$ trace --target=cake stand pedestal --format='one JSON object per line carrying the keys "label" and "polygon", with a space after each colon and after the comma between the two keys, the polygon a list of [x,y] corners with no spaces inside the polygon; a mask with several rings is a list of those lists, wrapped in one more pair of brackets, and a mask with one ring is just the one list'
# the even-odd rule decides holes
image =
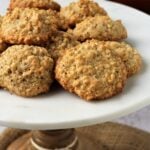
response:
{"label": "cake stand pedestal", "polygon": [[113,123],[108,122],[100,125],[97,125],[88,127],[73,129],[58,130],[44,131],[31,131],[15,129],[6,129],[2,134],[0,137],[0,150],[109,150],[113,149],[117,150],[132,149],[149,150],[150,146],[150,134],[149,134],[145,132],[134,128],[119,124]]}

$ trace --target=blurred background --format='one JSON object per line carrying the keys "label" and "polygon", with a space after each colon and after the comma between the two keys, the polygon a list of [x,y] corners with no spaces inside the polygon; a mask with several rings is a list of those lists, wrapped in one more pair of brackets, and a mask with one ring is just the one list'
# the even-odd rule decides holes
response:
{"label": "blurred background", "polygon": [[110,0],[112,1],[122,3],[133,7],[141,10],[149,14],[150,14],[150,0]]}

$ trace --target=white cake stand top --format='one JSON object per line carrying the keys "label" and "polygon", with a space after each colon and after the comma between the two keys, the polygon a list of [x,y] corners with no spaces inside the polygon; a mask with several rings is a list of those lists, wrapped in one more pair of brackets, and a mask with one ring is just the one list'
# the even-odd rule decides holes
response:
{"label": "white cake stand top", "polygon": [[[128,41],[138,49],[142,56],[144,62],[143,69],[139,75],[130,78],[124,91],[119,95],[106,101],[94,102],[87,102],[82,100],[78,97],[58,88],[57,90],[53,89],[49,94],[34,98],[23,98],[10,94],[6,91],[0,90],[0,125],[25,129],[60,129],[78,127],[99,123],[111,120],[118,117],[122,116],[135,111],[145,106],[150,104],[150,16],[129,7],[114,3],[110,2],[101,2],[101,4],[108,12],[114,19],[122,19],[124,23],[128,30],[129,36]],[[0,0],[0,7],[1,12],[5,12],[6,7],[8,3],[8,0]],[[66,5],[68,3],[72,0],[68,0],[66,1],[59,1],[62,5]]]}

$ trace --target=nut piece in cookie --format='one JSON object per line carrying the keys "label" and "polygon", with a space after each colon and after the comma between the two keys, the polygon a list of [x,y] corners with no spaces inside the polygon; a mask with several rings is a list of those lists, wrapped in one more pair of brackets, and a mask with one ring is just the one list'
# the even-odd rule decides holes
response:
{"label": "nut piece in cookie", "polygon": [[45,10],[49,9],[56,10],[56,11],[60,11],[60,7],[61,8],[59,4],[58,3],[53,1],[54,0],[12,0],[10,1],[9,10],[12,10],[17,7],[22,8],[27,8],[27,7],[32,8],[47,9]]}
{"label": "nut piece in cookie", "polygon": [[121,58],[124,62],[126,66],[128,74],[128,78],[129,77],[137,73],[141,70],[142,64],[142,59],[140,55],[137,51],[137,50],[133,48],[133,47],[128,44],[124,42],[117,42],[111,41],[107,41],[105,42],[101,42],[101,44],[105,46],[105,47],[109,49],[113,52],[115,52],[118,56],[122,57]]}
{"label": "nut piece in cookie", "polygon": [[99,100],[109,98],[121,92],[123,89],[125,85],[127,78],[127,71],[124,62],[121,60],[122,59],[113,53],[99,42],[100,41],[94,40],[90,40],[92,41],[87,41],[72,48],[67,50],[65,54],[61,57],[59,59],[56,66],[55,71],[55,77],[62,86],[67,90],[71,92],[75,93],[84,99],[89,100]]}
{"label": "nut piece in cookie", "polygon": [[28,44],[32,45],[32,44],[36,45],[40,45],[42,42],[46,42],[48,40],[49,36],[51,36],[56,29],[58,23],[57,16],[56,12],[55,12],[51,10],[41,10],[34,8],[30,9],[30,8],[16,8],[12,11],[7,13],[6,16],[4,16],[1,28],[2,31],[1,32],[4,40],[9,43],[14,44]]}
{"label": "nut piece in cookie", "polygon": [[60,12],[61,16],[63,16],[67,21],[70,26],[75,26],[75,24],[80,22],[84,20],[86,17],[98,15],[107,15],[106,11],[95,2],[91,0],[80,0],[77,2],[72,2],[69,6],[62,8]]}
{"label": "nut piece in cookie", "polygon": [[14,93],[18,95],[26,97],[30,97],[38,95],[42,93],[48,92],[53,79],[52,80],[53,68],[53,60],[50,56],[45,48],[43,48],[35,46],[19,45],[15,45],[10,47],[0,55],[0,86],[8,90],[12,93]]}
{"label": "nut piece in cookie", "polygon": [[56,32],[51,38],[51,42],[50,40],[47,46],[47,48],[53,59],[56,60],[62,55],[64,54],[64,50],[75,46],[79,44],[79,43],[73,35],[69,33],[61,31]]}
{"label": "nut piece in cookie", "polygon": [[1,30],[2,18],[4,17],[0,16],[0,53],[7,49],[8,46],[7,45],[3,40],[1,36]]}
{"label": "nut piece in cookie", "polygon": [[85,19],[85,20],[80,23],[76,25],[75,29],[72,31],[75,36],[76,36],[78,40],[83,41],[88,40],[86,39],[90,39],[107,40],[112,40],[116,41],[125,39],[126,37],[127,39],[127,32],[125,28],[122,24],[120,20],[115,21],[111,20],[108,16],[97,16],[93,17],[90,17]]}

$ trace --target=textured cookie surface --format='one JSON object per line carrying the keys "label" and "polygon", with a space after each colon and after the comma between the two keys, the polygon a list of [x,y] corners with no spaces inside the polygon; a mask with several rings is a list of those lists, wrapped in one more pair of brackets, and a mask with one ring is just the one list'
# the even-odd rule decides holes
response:
{"label": "textured cookie surface", "polygon": [[75,29],[73,30],[73,34],[79,39],[77,40],[84,41],[88,39],[92,39],[107,40],[121,40],[126,38],[127,36],[127,32],[125,28],[122,24],[120,20],[115,21],[111,20],[108,16],[94,16],[96,17],[91,17],[87,18],[83,21],[81,23],[77,24]]}
{"label": "textured cookie surface", "polygon": [[30,97],[35,96],[39,94],[47,92],[52,82],[52,80],[53,60],[52,59],[45,48],[38,47],[36,46],[18,45],[10,47],[0,56],[0,86],[7,89],[11,92],[21,96]]}
{"label": "textured cookie surface", "polygon": [[50,53],[53,59],[54,58],[56,60],[62,55],[63,55],[65,49],[73,47],[77,45],[78,43],[79,45],[79,43],[73,35],[69,33],[61,31],[57,31],[59,32],[55,32],[57,33],[51,37],[51,41],[49,43],[47,48]]}
{"label": "textured cookie surface", "polygon": [[27,8],[24,9],[20,8],[15,8],[14,10],[6,14],[8,15],[4,16],[1,28],[2,30],[2,35],[5,41],[9,42],[7,43],[18,44],[33,44],[37,45],[42,43],[41,42],[47,41],[48,39],[56,29],[57,24],[58,22],[57,18],[57,14],[54,11],[50,10],[41,10],[34,8],[31,9]]}
{"label": "textured cookie surface", "polygon": [[137,73],[141,70],[142,64],[142,60],[140,55],[135,48],[134,48],[128,44],[124,42],[117,42],[110,41],[106,42],[101,42],[101,44],[105,46],[105,47],[109,49],[113,52],[115,52],[118,56],[122,57],[121,58],[124,62],[126,66],[128,73],[128,77],[129,77]]}
{"label": "textured cookie surface", "polygon": [[10,1],[9,10],[11,10],[17,7],[22,8],[28,8],[26,7],[33,8],[46,9],[50,9],[59,11],[60,9],[60,5],[52,0],[12,0]]}
{"label": "textured cookie surface", "polygon": [[0,15],[0,25],[1,27],[2,19],[3,17]]}
{"label": "textured cookie surface", "polygon": [[1,34],[1,28],[2,20],[2,16],[0,16],[0,53],[4,51],[7,47],[7,45],[3,40]]}
{"label": "textured cookie surface", "polygon": [[75,47],[71,49],[68,49],[64,55],[57,61],[57,63],[55,71],[56,76],[55,77],[62,86],[67,90],[71,92],[75,93],[84,99],[89,100],[98,100],[108,98],[113,96],[122,91],[125,85],[127,77],[127,71],[125,65],[122,60],[108,49],[102,45],[99,41],[95,40],[91,40],[84,43],[80,44]]}
{"label": "textured cookie surface", "polygon": [[73,2],[68,6],[61,9],[60,14],[67,20],[69,25],[73,26],[77,23],[81,22],[82,21],[87,17],[91,16],[95,16],[96,14],[101,15],[107,15],[106,11],[95,2],[90,0],[80,0],[77,2]]}

